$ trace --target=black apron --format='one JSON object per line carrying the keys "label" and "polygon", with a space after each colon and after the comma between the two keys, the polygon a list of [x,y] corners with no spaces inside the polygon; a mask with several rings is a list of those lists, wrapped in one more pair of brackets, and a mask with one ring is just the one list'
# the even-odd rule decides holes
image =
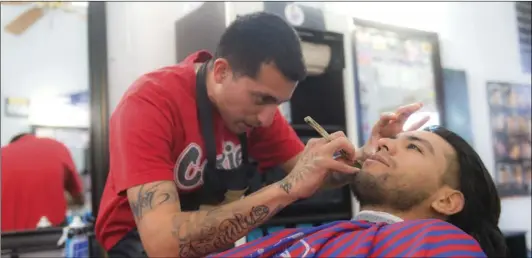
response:
{"label": "black apron", "polygon": [[[248,157],[247,138],[246,132],[237,136],[241,144],[242,160],[241,165],[237,168],[226,170],[216,168],[216,145],[212,114],[213,106],[208,97],[207,92],[206,81],[207,61],[198,70],[196,77],[196,96],[198,117],[200,124],[202,137],[203,137],[207,162],[203,172],[203,184],[198,190],[187,193],[179,193],[182,211],[196,211],[205,206],[213,206],[224,204],[230,194],[234,194],[238,195],[242,193],[248,194],[257,190],[260,188],[260,180],[257,181],[257,167],[255,163],[250,162]],[[139,234],[136,228],[129,232],[113,247],[108,252],[109,258],[120,257],[147,257],[141,242]]]}

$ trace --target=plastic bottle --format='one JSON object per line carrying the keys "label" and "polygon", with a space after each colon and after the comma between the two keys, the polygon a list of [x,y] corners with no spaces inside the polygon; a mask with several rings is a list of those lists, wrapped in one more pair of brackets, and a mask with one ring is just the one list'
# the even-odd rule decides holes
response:
{"label": "plastic bottle", "polygon": [[61,245],[66,239],[64,253],[64,257],[71,258],[82,258],[89,257],[89,243],[87,233],[87,226],[83,221],[80,216],[74,216],[71,223],[63,229],[63,233],[62,237],[58,240],[58,245]]}
{"label": "plastic bottle", "polygon": [[38,228],[44,228],[51,227],[52,225],[51,223],[46,216],[42,216],[36,226]]}

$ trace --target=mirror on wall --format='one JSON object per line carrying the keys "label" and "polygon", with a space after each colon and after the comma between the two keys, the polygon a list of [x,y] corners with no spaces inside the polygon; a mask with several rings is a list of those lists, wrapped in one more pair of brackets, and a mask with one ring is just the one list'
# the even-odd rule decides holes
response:
{"label": "mirror on wall", "polygon": [[88,168],[90,114],[89,97],[89,72],[87,2],[1,2],[1,9],[1,122],[1,232],[33,231],[39,227],[58,227],[67,224],[73,215],[91,216],[91,172]]}

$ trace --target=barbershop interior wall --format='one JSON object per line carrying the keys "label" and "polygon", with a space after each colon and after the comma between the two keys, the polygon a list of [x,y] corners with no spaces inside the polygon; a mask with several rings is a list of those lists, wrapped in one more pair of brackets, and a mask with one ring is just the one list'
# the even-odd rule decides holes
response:
{"label": "barbershop interior wall", "polygon": [[[29,132],[30,128],[28,118],[5,117],[5,98],[14,97],[31,98],[64,94],[88,90],[88,53],[87,20],[82,16],[61,11],[50,11],[20,36],[13,35],[1,30],[1,109],[1,143],[3,147],[15,135],[22,132]],[[22,6],[1,6],[1,28],[32,6],[30,5]],[[84,13],[83,8],[78,9]]]}
{"label": "barbershop interior wall", "polygon": [[[530,76],[521,72],[518,47],[515,13],[511,2],[470,3],[463,2],[404,3],[333,2],[324,4],[327,26],[332,31],[347,32],[346,17],[353,17],[422,30],[436,32],[440,35],[441,52],[443,67],[463,70],[467,72],[475,147],[489,168],[494,166],[488,111],[486,99],[486,80],[497,80],[531,84]],[[139,76],[143,73],[162,66],[175,64],[175,50],[174,21],[201,4],[199,3],[160,2],[156,3],[114,2],[107,4],[110,103],[112,111],[126,88]],[[504,229],[520,229],[528,231],[528,244],[530,248],[531,210],[531,197],[504,199],[500,225]]]}
{"label": "barbershop interior wall", "polygon": [[[523,73],[520,66],[520,59],[515,11],[513,2],[443,2],[424,3],[418,2],[400,3],[339,2],[326,4],[327,12],[352,16],[358,18],[404,27],[439,33],[442,62],[444,68],[464,70],[467,75],[470,100],[470,106],[475,148],[484,161],[488,168],[494,168],[494,161],[487,101],[486,94],[486,81],[491,80],[531,84],[530,74]],[[529,249],[531,245],[531,197],[503,199],[502,203],[502,212],[499,225],[503,229],[511,229],[528,230],[527,241]]]}

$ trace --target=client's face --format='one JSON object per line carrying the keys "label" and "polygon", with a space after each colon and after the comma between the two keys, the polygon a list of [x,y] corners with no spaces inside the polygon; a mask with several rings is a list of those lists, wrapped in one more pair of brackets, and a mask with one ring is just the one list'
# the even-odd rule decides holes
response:
{"label": "client's face", "polygon": [[448,167],[448,160],[454,157],[454,151],[451,145],[434,133],[423,131],[415,131],[400,134],[394,139],[388,138],[380,140],[379,148],[376,154],[364,162],[362,169],[354,178],[351,188],[362,206],[378,206],[402,212],[407,211],[419,205],[426,205],[428,210],[434,200],[433,196],[444,186],[443,179]]}

